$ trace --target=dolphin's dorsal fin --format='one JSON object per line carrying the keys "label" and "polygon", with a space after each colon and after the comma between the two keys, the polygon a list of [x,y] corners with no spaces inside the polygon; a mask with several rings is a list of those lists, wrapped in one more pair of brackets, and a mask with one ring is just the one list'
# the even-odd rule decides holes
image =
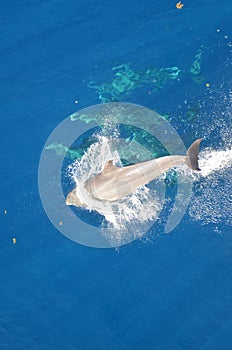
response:
{"label": "dolphin's dorsal fin", "polygon": [[113,160],[108,160],[105,164],[103,169],[102,174],[104,174],[104,175],[111,172],[117,168],[113,163]]}
{"label": "dolphin's dorsal fin", "polygon": [[192,144],[188,149],[187,152],[187,156],[189,157],[187,161],[187,165],[193,170],[200,171],[199,165],[198,164],[199,148],[201,141],[202,143],[203,138],[199,138],[194,142]]}

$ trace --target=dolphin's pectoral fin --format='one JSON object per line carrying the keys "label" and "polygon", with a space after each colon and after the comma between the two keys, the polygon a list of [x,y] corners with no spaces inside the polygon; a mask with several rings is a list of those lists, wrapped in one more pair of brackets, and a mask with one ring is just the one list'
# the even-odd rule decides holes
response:
{"label": "dolphin's pectoral fin", "polygon": [[103,169],[102,174],[104,174],[104,175],[109,173],[112,172],[112,171],[117,169],[117,167],[113,164],[113,160],[108,160],[105,165]]}

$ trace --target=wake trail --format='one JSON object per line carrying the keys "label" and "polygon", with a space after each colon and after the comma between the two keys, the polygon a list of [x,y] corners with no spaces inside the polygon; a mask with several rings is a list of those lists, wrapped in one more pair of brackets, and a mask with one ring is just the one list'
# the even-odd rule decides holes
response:
{"label": "wake trail", "polygon": [[190,215],[193,219],[201,221],[202,224],[218,224],[222,223],[226,225],[232,225],[232,149],[228,148],[224,150],[213,150],[208,148],[201,152],[199,162],[201,170],[198,176],[198,180],[195,184],[194,189],[194,193],[189,210]]}
{"label": "wake trail", "polygon": [[200,157],[199,162],[201,170],[201,176],[205,177],[210,175],[211,174],[221,171],[223,171],[228,168],[232,165],[232,149],[229,149],[216,151],[209,149],[205,149],[204,151],[200,153]]}

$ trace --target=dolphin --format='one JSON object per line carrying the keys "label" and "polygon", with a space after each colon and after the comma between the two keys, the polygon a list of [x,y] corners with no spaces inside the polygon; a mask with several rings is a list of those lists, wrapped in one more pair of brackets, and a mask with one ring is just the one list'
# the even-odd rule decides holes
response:
{"label": "dolphin", "polygon": [[[90,196],[94,199],[101,201],[112,202],[120,200],[136,191],[138,188],[147,184],[167,171],[172,168],[183,163],[187,164],[188,167],[194,171],[199,171],[198,158],[199,150],[199,146],[203,138],[199,138],[189,147],[185,156],[175,155],[164,156],[135,164],[122,167],[118,167],[113,164],[113,160],[108,160],[103,168],[102,172],[91,178],[85,182],[84,186]],[[66,205],[72,205],[78,207],[85,207],[89,206],[78,196],[78,187],[69,192],[66,198]]]}

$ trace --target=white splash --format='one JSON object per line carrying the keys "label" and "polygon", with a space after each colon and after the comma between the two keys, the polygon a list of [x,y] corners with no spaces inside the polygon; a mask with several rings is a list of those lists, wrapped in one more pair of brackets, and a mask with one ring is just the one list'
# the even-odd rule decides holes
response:
{"label": "white splash", "polygon": [[204,150],[204,151],[200,153],[200,157],[199,162],[201,170],[201,176],[205,177],[213,173],[229,168],[232,164],[232,149],[230,149],[215,151],[209,148],[208,148]]}
{"label": "white splash", "polygon": [[100,201],[92,198],[84,186],[86,180],[98,174],[102,171],[105,164],[109,159],[113,159],[114,164],[118,166],[122,165],[118,152],[116,150],[112,151],[111,143],[110,140],[105,137],[99,137],[99,142],[92,144],[86,151],[81,160],[76,160],[69,168],[69,173],[76,185],[78,190],[78,197],[87,204],[87,208],[89,211],[94,210],[104,216],[107,222],[107,230],[103,230],[108,236],[112,243],[122,243],[128,235],[138,238],[142,236],[145,232],[144,225],[156,221],[158,217],[163,204],[160,197],[155,190],[152,190],[144,186],[140,188],[130,196],[128,196],[122,200],[113,202],[112,203]]}
{"label": "white splash", "polygon": [[232,225],[232,149],[229,148],[224,150],[213,150],[207,147],[200,155],[200,160],[199,160],[201,171],[198,176],[198,182],[195,183],[195,192],[192,199],[189,212],[191,217],[202,222],[202,224],[207,224],[212,223],[216,224],[223,223],[228,225]]}

